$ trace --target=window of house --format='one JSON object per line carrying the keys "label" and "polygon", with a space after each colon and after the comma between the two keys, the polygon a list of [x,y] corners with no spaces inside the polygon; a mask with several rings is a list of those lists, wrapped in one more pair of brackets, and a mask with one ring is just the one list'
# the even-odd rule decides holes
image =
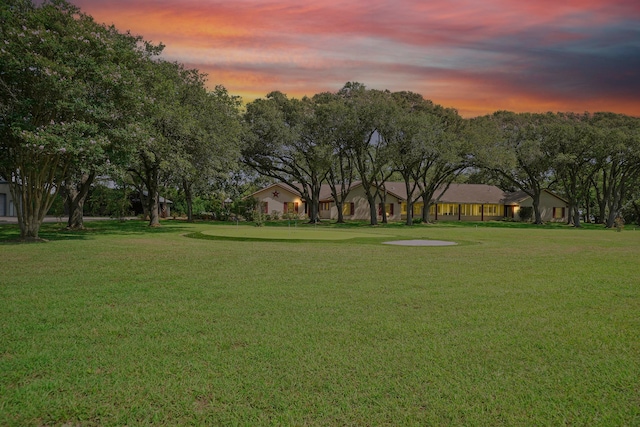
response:
{"label": "window of house", "polygon": [[444,203],[442,204],[438,204],[438,215],[457,215],[458,213],[458,204]]}
{"label": "window of house", "polygon": [[320,202],[320,210],[323,211],[329,211],[331,208],[331,202]]}
{"label": "window of house", "polygon": [[342,208],[343,215],[354,215],[355,208],[354,203],[350,203],[346,202],[344,203],[343,204],[343,210]]}
{"label": "window of house", "polygon": [[501,215],[500,205],[496,204],[485,204],[484,207],[484,213],[485,215],[496,216]]}
{"label": "window of house", "polygon": [[284,202],[283,209],[283,213],[298,213],[299,209],[299,204],[296,202]]}
{"label": "window of house", "polygon": [[262,213],[267,214],[269,213],[268,208],[268,202],[261,202],[261,205]]}
{"label": "window of house", "polygon": [[[387,217],[395,215],[394,214],[394,204],[392,203],[389,203],[385,204],[385,212]],[[382,203],[379,203],[378,208],[378,215],[382,216]]]}
{"label": "window of house", "polygon": [[459,210],[460,208],[460,212],[461,216],[481,216],[482,214],[482,205],[480,204],[461,204]]}
{"label": "window of house", "polygon": [[553,218],[556,219],[563,219],[565,215],[565,208],[563,207],[554,207],[553,210]]}

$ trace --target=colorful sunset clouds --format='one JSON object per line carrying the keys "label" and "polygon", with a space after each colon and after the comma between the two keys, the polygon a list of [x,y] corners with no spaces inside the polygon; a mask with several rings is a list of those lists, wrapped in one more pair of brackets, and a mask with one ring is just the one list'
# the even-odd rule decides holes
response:
{"label": "colorful sunset clouds", "polygon": [[340,89],[347,81],[362,82],[369,88],[414,91],[444,106],[456,108],[467,117],[503,110],[540,112],[549,111],[611,111],[640,116],[640,2],[636,0],[539,0],[532,2],[497,0],[431,0],[328,0],[313,2],[284,0],[71,0],[97,20],[166,45],[164,57],[208,73],[210,85],[223,84],[232,94],[241,95],[247,102],[277,89],[293,97]]}

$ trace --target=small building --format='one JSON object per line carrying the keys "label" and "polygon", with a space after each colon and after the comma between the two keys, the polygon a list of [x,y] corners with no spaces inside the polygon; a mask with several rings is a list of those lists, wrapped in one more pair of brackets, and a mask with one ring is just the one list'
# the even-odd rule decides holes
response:
{"label": "small building", "polygon": [[[158,196],[158,213],[161,218],[166,218],[170,216],[171,212],[170,210],[173,203],[172,201],[161,196]],[[134,215],[140,215],[144,213],[143,200],[138,193],[132,193],[130,197],[131,208]],[[147,197],[148,193],[145,189],[143,192],[145,198]]]}
{"label": "small building", "polygon": [[0,178],[0,217],[8,216],[13,217],[17,216],[14,202],[9,188],[9,184],[7,181]]}

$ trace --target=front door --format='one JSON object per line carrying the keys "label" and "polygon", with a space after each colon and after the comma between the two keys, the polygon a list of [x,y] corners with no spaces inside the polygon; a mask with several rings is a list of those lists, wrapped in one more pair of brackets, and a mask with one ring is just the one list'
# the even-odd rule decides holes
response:
{"label": "front door", "polygon": [[515,206],[509,206],[505,205],[505,217],[508,218],[514,218],[515,214]]}

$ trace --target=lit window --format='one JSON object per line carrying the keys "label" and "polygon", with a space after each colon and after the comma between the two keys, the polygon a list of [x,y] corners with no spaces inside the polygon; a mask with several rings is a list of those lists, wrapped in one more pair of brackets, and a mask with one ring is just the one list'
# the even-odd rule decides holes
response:
{"label": "lit window", "polygon": [[283,209],[284,209],[283,213],[298,213],[299,208],[298,207],[298,203],[296,202],[284,202]]}

